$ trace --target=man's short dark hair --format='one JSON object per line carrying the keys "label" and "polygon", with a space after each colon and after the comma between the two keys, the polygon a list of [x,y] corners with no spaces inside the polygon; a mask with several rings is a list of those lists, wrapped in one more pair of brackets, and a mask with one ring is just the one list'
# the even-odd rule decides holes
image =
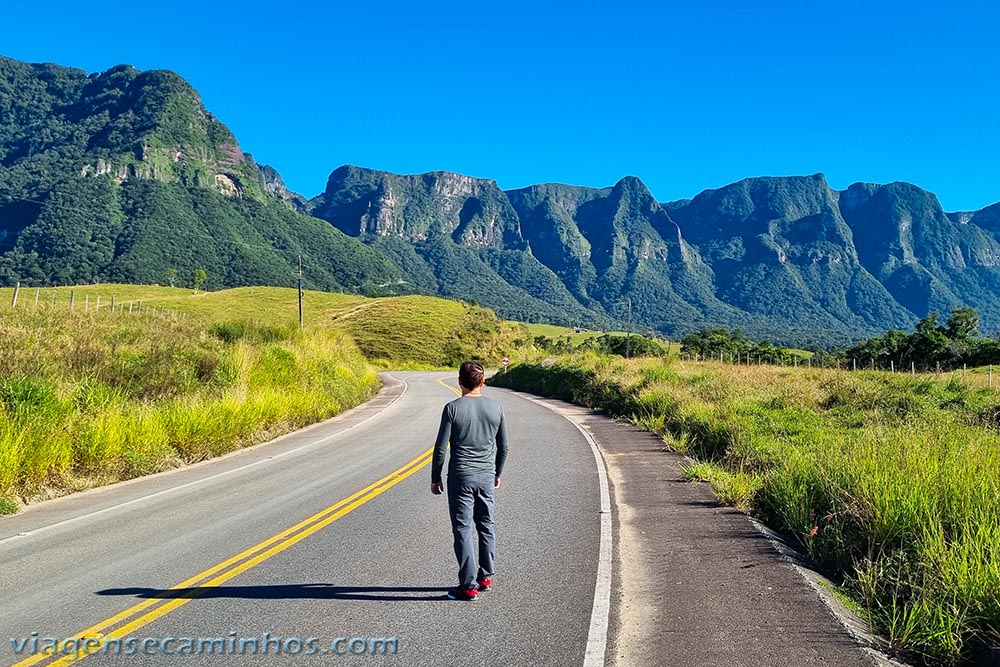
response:
{"label": "man's short dark hair", "polygon": [[459,381],[461,385],[467,389],[472,390],[480,386],[483,382],[485,374],[484,368],[479,362],[471,361],[466,361],[461,365],[459,375]]}

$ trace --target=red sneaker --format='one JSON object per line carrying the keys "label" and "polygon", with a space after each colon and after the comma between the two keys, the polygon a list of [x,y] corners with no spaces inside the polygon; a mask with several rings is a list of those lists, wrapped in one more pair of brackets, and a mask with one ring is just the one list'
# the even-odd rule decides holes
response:
{"label": "red sneaker", "polygon": [[464,601],[474,601],[478,599],[477,587],[467,588],[456,587],[448,590],[447,595],[448,599]]}
{"label": "red sneaker", "polygon": [[492,586],[491,577],[486,577],[478,579],[478,591],[483,592],[491,590]]}

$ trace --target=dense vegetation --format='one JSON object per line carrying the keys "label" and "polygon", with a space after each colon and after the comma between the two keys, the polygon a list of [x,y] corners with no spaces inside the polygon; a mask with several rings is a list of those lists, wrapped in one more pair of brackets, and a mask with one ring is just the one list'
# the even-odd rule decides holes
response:
{"label": "dense vegetation", "polygon": [[231,200],[211,190],[149,180],[129,180],[119,185],[109,176],[81,178],[56,185],[32,212],[35,216],[0,257],[0,282],[11,284],[17,281],[38,285],[70,285],[112,281],[168,284],[179,279],[179,284],[190,284],[195,270],[205,271],[204,288],[254,284],[295,285],[298,255],[302,254],[308,286],[321,289],[374,290],[374,283],[396,280],[401,274],[388,261],[316,219],[299,214],[279,203],[247,199]]}
{"label": "dense vegetation", "polygon": [[992,364],[1000,364],[1000,342],[994,339],[977,336],[980,318],[976,310],[969,307],[960,307],[952,310],[944,324],[940,324],[940,315],[936,310],[919,321],[913,332],[908,334],[898,330],[891,330],[881,336],[864,341],[844,351],[844,357],[871,360],[878,367],[933,369],[938,367],[951,368]]}
{"label": "dense vegetation", "polygon": [[[704,360],[713,359],[733,363],[743,363],[744,358],[749,363],[764,363],[786,365],[791,365],[804,355],[799,351],[794,351],[779,347],[768,341],[759,341],[748,338],[741,329],[735,329],[731,332],[721,328],[709,328],[689,334],[682,338],[680,352],[682,356],[696,360]],[[829,364],[839,358],[834,354],[816,351],[817,361],[824,361]]]}
{"label": "dense vegetation", "polygon": [[390,260],[314,218],[297,213],[274,170],[260,167],[240,149],[231,132],[204,109],[195,91],[181,78],[171,72],[141,72],[125,65],[89,77],[82,71],[51,65],[31,65],[0,57],[0,284],[67,285],[111,281],[171,284],[180,276],[183,285],[196,270],[205,271],[205,288],[254,284],[294,285],[298,255],[303,255],[308,286],[325,290],[377,291],[377,285],[394,284],[404,276]]}
{"label": "dense vegetation", "polygon": [[669,353],[668,345],[652,338],[637,334],[615,334],[606,333],[587,337],[575,342],[572,336],[552,337],[541,335],[535,336],[532,340],[533,346],[537,349],[556,354],[564,354],[576,351],[593,351],[606,354],[613,354],[624,357],[664,356]]}
{"label": "dense vegetation", "polygon": [[745,509],[797,540],[822,568],[841,579],[843,586],[896,648],[936,665],[976,659],[982,648],[1000,640],[1000,422],[1000,398],[992,391],[931,377],[770,366],[735,367],[716,363],[691,363],[668,359],[630,360],[592,353],[563,357],[553,364],[521,363],[494,378],[495,383],[599,408],[662,434],[667,445],[696,459],[687,470],[690,479],[709,481],[721,499]]}
{"label": "dense vegetation", "polygon": [[912,333],[892,330],[844,349],[801,351],[780,348],[767,341],[756,341],[746,337],[740,328],[731,332],[720,328],[705,329],[685,336],[681,342],[681,354],[692,359],[715,359],[732,362],[757,362],[790,365],[805,357],[814,365],[905,371],[936,371],[1000,363],[1000,340],[977,336],[980,318],[976,310],[967,306],[953,308],[943,325],[939,313],[935,311],[919,321]]}

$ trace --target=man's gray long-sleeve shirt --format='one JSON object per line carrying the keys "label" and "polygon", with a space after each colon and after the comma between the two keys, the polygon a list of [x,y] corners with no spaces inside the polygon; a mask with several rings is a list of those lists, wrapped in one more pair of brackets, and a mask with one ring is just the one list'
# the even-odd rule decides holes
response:
{"label": "man's gray long-sleeve shirt", "polygon": [[444,408],[434,449],[432,467],[432,483],[441,483],[442,472],[449,443],[451,448],[448,470],[449,476],[460,476],[473,474],[492,473],[497,477],[501,475],[508,450],[508,441],[505,417],[502,407],[497,401],[484,396],[465,396],[449,402]]}

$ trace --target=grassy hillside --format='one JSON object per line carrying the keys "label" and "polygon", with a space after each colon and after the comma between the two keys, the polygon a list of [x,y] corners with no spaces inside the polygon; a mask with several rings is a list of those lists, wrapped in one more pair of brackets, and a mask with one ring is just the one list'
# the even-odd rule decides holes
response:
{"label": "grassy hillside", "polygon": [[332,325],[350,333],[362,351],[371,359],[388,366],[456,366],[464,360],[472,358],[483,360],[488,366],[497,366],[502,357],[524,342],[527,334],[521,325],[501,320],[491,311],[477,306],[430,297],[412,296],[363,300],[352,308],[331,315]]}
{"label": "grassy hillside", "polygon": [[527,323],[525,325],[529,334],[533,337],[539,336],[543,336],[556,339],[568,337],[573,345],[577,345],[585,340],[596,337],[601,335],[602,332],[582,329],[578,331],[575,327],[564,327],[555,325],[536,323]]}
{"label": "grassy hillside", "polygon": [[[501,320],[492,311],[473,305],[434,297],[416,296],[374,298],[306,290],[304,294],[305,330],[333,330],[349,334],[368,358],[386,367],[451,367],[466,358],[476,357],[495,365],[501,357],[527,339],[527,333],[523,326]],[[189,289],[134,285],[93,285],[41,289],[38,304],[60,310],[69,309],[72,294],[76,311],[95,308],[97,298],[101,297],[101,307],[106,313],[114,296],[116,307],[153,308],[189,315],[204,322],[246,320],[271,326],[298,326],[297,293],[295,289],[268,287],[248,287],[209,292],[195,292]],[[18,303],[25,308],[34,308],[36,289],[21,289]],[[0,289],[0,311],[10,306],[13,289]]]}
{"label": "grassy hillside", "polygon": [[553,365],[519,364],[493,382],[601,408],[663,435],[666,444],[697,459],[687,470],[691,479],[709,481],[721,499],[752,512],[797,541],[822,568],[843,580],[844,589],[866,610],[873,624],[885,632],[895,647],[934,664],[950,664],[974,657],[978,651],[1000,639],[1000,394],[952,379],[882,373],[765,366],[745,367],[664,359],[627,360],[591,354],[563,357]]}

